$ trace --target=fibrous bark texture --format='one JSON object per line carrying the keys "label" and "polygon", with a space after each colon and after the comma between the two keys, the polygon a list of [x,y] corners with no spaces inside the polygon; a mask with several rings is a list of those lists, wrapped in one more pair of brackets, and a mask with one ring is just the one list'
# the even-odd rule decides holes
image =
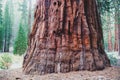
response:
{"label": "fibrous bark texture", "polygon": [[95,70],[99,70],[103,69],[108,66],[110,66],[110,63],[108,58],[105,53],[103,45],[103,38],[102,29],[100,21],[100,18],[97,11],[96,4],[95,0],[38,0],[37,5],[34,17],[35,17],[33,28],[29,38],[29,44],[26,55],[25,54],[23,65],[23,71],[27,74],[42,74],[58,72],[66,72],[82,70],[91,70],[89,71]]}

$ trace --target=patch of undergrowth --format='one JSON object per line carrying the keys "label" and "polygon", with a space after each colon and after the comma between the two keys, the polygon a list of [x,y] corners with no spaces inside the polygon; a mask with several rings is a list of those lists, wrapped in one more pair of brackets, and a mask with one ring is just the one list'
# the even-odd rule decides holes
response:
{"label": "patch of undergrowth", "polygon": [[109,60],[110,58],[111,65],[115,66],[119,65],[117,63],[117,58],[111,54],[108,54]]}
{"label": "patch of undergrowth", "polygon": [[0,69],[8,69],[9,67],[12,63],[12,56],[8,54],[2,54],[0,57]]}

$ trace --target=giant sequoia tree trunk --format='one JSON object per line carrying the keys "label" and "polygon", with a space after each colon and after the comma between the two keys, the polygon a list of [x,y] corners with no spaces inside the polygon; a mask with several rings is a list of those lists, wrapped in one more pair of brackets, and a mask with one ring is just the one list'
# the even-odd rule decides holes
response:
{"label": "giant sequoia tree trunk", "polygon": [[33,28],[29,38],[29,45],[27,51],[27,53],[24,58],[23,69],[23,71],[27,74],[42,74],[58,72],[66,72],[82,70],[91,70],[89,71],[96,70],[100,70],[105,68],[106,67],[110,66],[110,63],[108,58],[106,54],[105,53],[103,45],[103,37],[101,25],[100,20],[100,18],[97,11],[96,4],[95,0],[38,0],[37,5],[34,17],[35,17]]}

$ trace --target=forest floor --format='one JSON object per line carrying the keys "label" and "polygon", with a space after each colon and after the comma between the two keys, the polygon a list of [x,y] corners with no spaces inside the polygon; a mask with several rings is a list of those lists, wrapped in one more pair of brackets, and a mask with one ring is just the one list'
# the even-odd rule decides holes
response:
{"label": "forest floor", "polygon": [[[12,55],[11,53],[12,62],[13,61],[11,65],[8,70],[0,70],[0,80],[120,80],[120,67],[110,67],[105,69],[101,71],[96,71],[92,72],[88,71],[79,71],[75,72],[63,73],[55,73],[43,75],[39,76],[41,75],[24,75],[22,71],[22,68],[23,56]],[[118,57],[117,51],[116,53],[109,53],[107,54],[114,55],[114,57],[120,60],[120,57]]]}
{"label": "forest floor", "polygon": [[56,73],[55,75],[55,73],[43,75],[39,76],[41,75],[24,75],[22,71],[22,69],[5,70],[1,70],[0,73],[0,80],[120,80],[120,67],[111,67],[107,68],[101,71],[92,71],[94,72],[86,71],[79,71],[75,72],[63,73]]}

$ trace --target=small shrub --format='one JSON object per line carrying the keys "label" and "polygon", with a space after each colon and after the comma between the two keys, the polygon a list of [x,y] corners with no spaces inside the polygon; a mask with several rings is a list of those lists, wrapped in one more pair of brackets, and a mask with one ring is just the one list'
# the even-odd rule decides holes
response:
{"label": "small shrub", "polygon": [[110,60],[111,64],[112,65],[117,66],[117,58],[115,57],[111,54],[108,55],[108,56]]}
{"label": "small shrub", "polygon": [[21,55],[25,53],[27,46],[27,39],[26,34],[23,28],[22,24],[20,24],[20,25],[17,37],[14,44],[14,49],[13,53],[16,54]]}
{"label": "small shrub", "polygon": [[12,62],[12,59],[10,55],[8,54],[3,54],[2,56],[1,54],[0,61],[0,68],[3,69],[8,69]]}

